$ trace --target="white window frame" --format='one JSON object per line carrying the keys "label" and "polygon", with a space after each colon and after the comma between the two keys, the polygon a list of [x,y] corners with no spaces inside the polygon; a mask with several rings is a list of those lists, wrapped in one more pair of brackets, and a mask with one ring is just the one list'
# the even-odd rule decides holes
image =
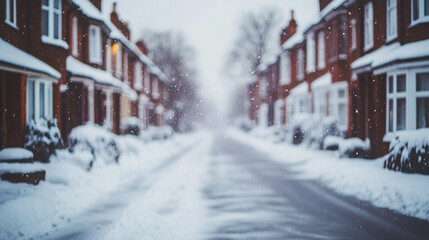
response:
{"label": "white window frame", "polygon": [[134,88],[137,90],[141,90],[143,86],[142,85],[142,63],[137,61],[134,66]]}
{"label": "white window frame", "polygon": [[[390,41],[396,38],[397,36],[397,10],[397,0],[387,0],[386,3],[386,41]],[[391,17],[391,13],[393,13],[393,19],[389,18]],[[393,32],[391,31],[392,29],[393,31]]]}
{"label": "white window frame", "polygon": [[[16,0],[6,0],[5,13],[5,23],[6,23],[12,27],[16,29],[18,29],[17,24],[17,13]],[[13,20],[15,21],[11,21],[10,11],[11,5],[10,7],[12,1],[13,3]]]}
{"label": "white window frame", "polygon": [[[48,35],[43,35],[43,30],[41,35],[42,35],[41,39],[43,43],[54,45],[61,47],[65,49],[68,49],[68,44],[62,40],[62,1],[60,0],[47,0],[48,2],[48,6],[43,5],[43,1],[42,4],[42,12],[47,10],[48,14]],[[58,38],[55,38],[54,33],[54,14],[58,14],[59,18],[58,19]],[[54,9],[54,1],[58,1],[58,9]],[[42,22],[42,17],[41,20]]]}
{"label": "white window frame", "polygon": [[315,55],[316,48],[315,43],[315,34],[312,32],[307,35],[306,48],[306,69],[307,73],[310,73],[315,71],[316,56]]}
{"label": "white window frame", "polygon": [[324,69],[326,66],[325,57],[326,59],[325,52],[325,33],[322,31],[321,30],[318,34],[318,59],[317,66],[319,70],[322,69]]}
{"label": "white window frame", "polygon": [[75,16],[74,15],[72,22],[72,54],[77,57],[79,55],[78,42],[78,18]]}
{"label": "white window frame", "polygon": [[113,105],[112,103],[113,93],[111,89],[106,89],[104,91],[106,98],[105,106],[106,110],[106,114],[104,124],[103,124],[107,129],[111,129],[113,126],[112,111],[113,113]]}
{"label": "white window frame", "polygon": [[367,51],[374,47],[374,19],[373,4],[372,2],[368,2],[365,6],[364,13],[364,50]]}
{"label": "white window frame", "polygon": [[[27,86],[31,82],[34,82],[34,120],[38,120],[42,118],[53,118],[53,86],[52,81],[36,78],[28,78],[27,81]],[[44,116],[40,116],[40,84],[43,83],[45,87],[44,92],[44,107],[45,111]],[[29,110],[29,88],[27,87],[26,94],[26,120],[31,122],[32,118],[30,117]]]}
{"label": "white window frame", "polygon": [[112,58],[111,54],[112,48],[111,40],[109,38],[107,41],[106,49],[105,53],[106,51],[106,70],[109,72],[113,72],[112,69],[112,62],[111,58]]}
{"label": "white window frame", "polygon": [[357,47],[357,34],[356,23],[356,19],[352,19],[350,22],[351,32],[351,50],[355,50]]}
{"label": "white window frame", "polygon": [[275,101],[274,121],[274,123],[275,125],[279,126],[283,125],[284,111],[284,100],[282,99],[277,99],[279,100]]}
{"label": "white window frame", "polygon": [[129,76],[128,71],[129,71],[128,67],[129,69],[128,58],[128,53],[126,50],[124,53],[123,70],[123,78],[125,83],[129,85],[130,85]]}
{"label": "white window frame", "polygon": [[319,87],[321,88],[316,88],[312,90],[313,94],[313,101],[314,111],[315,115],[322,117],[326,116],[327,114],[327,99],[328,89],[330,88],[324,87]]}
{"label": "white window frame", "polygon": [[116,54],[116,67],[115,71],[116,75],[121,76],[122,76],[122,44],[119,42],[115,43],[118,44],[118,50]]}
{"label": "white window frame", "polygon": [[301,81],[302,80],[304,79],[304,52],[303,48],[299,48],[297,52],[297,65],[296,63],[297,69],[297,80]]}
{"label": "white window frame", "polygon": [[[342,131],[346,131],[348,127],[348,85],[346,81],[341,81],[343,82],[339,82],[332,84],[329,94],[329,116],[333,116],[337,121],[340,130]],[[346,112],[345,113],[345,123],[341,124],[340,121],[340,117],[341,119],[339,108],[340,104],[344,104]],[[344,96],[340,97],[338,93],[339,93],[340,90],[344,90]]]}
{"label": "white window frame", "polygon": [[411,26],[413,26],[420,23],[429,22],[429,14],[425,16],[424,13],[425,8],[424,7],[425,1],[429,4],[429,2],[428,0],[416,0],[417,1],[418,1],[418,7],[419,5],[418,12],[419,10],[418,16],[416,20],[413,19],[414,13],[414,0],[411,0]]}
{"label": "white window frame", "polygon": [[259,96],[263,99],[265,99],[267,95],[267,87],[268,81],[267,74],[264,73],[262,76],[259,86]]}
{"label": "white window frame", "polygon": [[143,86],[145,90],[146,93],[148,94],[150,91],[150,77],[151,79],[150,75],[149,68],[147,65],[144,69],[144,86]]}
{"label": "white window frame", "polygon": [[159,90],[159,84],[158,82],[159,80],[155,78],[152,82],[152,94],[153,98],[158,99],[160,97]]}
{"label": "white window frame", "polygon": [[290,55],[289,52],[283,52],[281,55],[280,59],[281,63],[280,74],[281,74],[280,83],[283,84],[289,84],[291,81],[291,77],[290,79],[291,73]]}
{"label": "white window frame", "polygon": [[[99,26],[91,25],[89,27],[89,59],[91,63],[102,65],[102,46],[101,31]],[[95,35],[93,35],[93,30],[94,32]]]}
{"label": "white window frame", "polygon": [[[417,74],[424,73],[429,73],[429,68],[416,68],[414,69],[406,70],[402,70],[392,71],[387,74],[386,83],[386,128],[385,130],[386,134],[384,138],[385,141],[389,141],[398,133],[411,130],[417,130],[417,98],[425,97],[429,97],[429,91],[417,91]],[[405,114],[406,114],[405,120],[406,122],[405,129],[401,130],[397,130],[397,98],[405,98],[406,104]],[[397,91],[397,75],[406,75],[406,91],[399,93]],[[393,126],[392,131],[389,131],[389,100],[393,100]],[[389,78],[393,76],[393,93],[389,93],[389,85],[390,87]]]}

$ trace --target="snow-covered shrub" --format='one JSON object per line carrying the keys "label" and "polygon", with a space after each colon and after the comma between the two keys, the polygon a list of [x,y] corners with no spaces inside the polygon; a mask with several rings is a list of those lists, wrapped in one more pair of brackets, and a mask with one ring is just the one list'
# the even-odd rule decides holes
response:
{"label": "snow-covered shrub", "polygon": [[370,144],[369,140],[364,141],[358,138],[349,138],[351,139],[346,139],[340,142],[339,147],[339,154],[340,158],[369,158],[370,156]]}
{"label": "snow-covered shrub", "polygon": [[55,153],[56,149],[62,148],[64,144],[63,143],[56,119],[40,119],[27,122],[25,132],[24,143],[24,147],[29,150],[33,152],[35,161],[48,162],[51,155]]}
{"label": "snow-covered shrub", "polygon": [[241,118],[238,118],[235,123],[236,126],[241,130],[245,132],[249,132],[254,128],[256,127],[256,124],[252,121],[249,119],[245,117]]}
{"label": "snow-covered shrub", "polygon": [[429,129],[418,129],[420,130],[411,131],[398,135],[390,144],[388,159],[384,163],[384,167],[396,171],[400,171],[408,173],[419,173],[429,175]]}
{"label": "snow-covered shrub", "polygon": [[135,117],[130,117],[123,119],[121,122],[121,129],[123,133],[123,134],[127,134],[132,135],[139,136],[143,127],[142,121],[139,118]]}
{"label": "snow-covered shrub", "polygon": [[174,130],[169,126],[161,126],[159,127],[151,126],[143,130],[140,136],[144,141],[161,140],[167,139],[173,135],[174,134]]}
{"label": "snow-covered shrub", "polygon": [[89,124],[79,126],[73,129],[68,138],[68,148],[69,152],[74,153],[80,154],[85,153],[89,153],[92,155],[92,159],[88,159],[88,161],[85,165],[88,170],[92,168],[94,164],[101,164],[118,163],[120,152],[116,140],[117,136],[106,129],[100,126]]}
{"label": "snow-covered shrub", "polygon": [[335,136],[328,135],[330,136],[326,136],[323,143],[323,149],[326,150],[335,151],[339,149],[339,146],[342,141],[344,141],[345,140],[341,137]]}

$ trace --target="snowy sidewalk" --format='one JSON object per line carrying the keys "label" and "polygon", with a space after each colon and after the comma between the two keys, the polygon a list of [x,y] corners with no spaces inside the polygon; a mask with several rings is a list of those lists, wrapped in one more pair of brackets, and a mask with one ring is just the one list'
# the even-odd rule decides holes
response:
{"label": "snowy sidewalk", "polygon": [[320,151],[312,150],[305,146],[296,146],[285,143],[274,143],[269,140],[256,137],[245,133],[235,129],[231,129],[228,134],[235,139],[256,149],[266,154],[271,158],[277,161],[288,165],[293,170],[299,172],[302,179],[312,179],[320,181],[330,188],[341,194],[349,196],[353,196],[359,199],[371,202],[374,206],[378,207],[391,209],[400,213],[429,221],[429,176],[414,174],[406,174],[383,169],[384,158],[374,160],[356,159],[342,159],[338,158],[335,152]]}

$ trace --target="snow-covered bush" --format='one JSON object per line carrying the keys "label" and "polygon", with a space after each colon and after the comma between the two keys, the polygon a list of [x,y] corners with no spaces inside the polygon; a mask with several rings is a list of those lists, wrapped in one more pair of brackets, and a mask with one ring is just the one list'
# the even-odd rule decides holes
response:
{"label": "snow-covered bush", "polygon": [[256,127],[256,124],[252,121],[249,119],[245,117],[241,118],[238,118],[235,123],[236,126],[241,130],[245,132],[249,132],[254,128]]}
{"label": "snow-covered bush", "polygon": [[68,148],[69,152],[74,153],[80,154],[85,153],[90,153],[93,157],[90,159],[86,158],[88,162],[83,164],[88,170],[92,168],[94,164],[101,164],[118,163],[120,153],[116,139],[117,136],[106,129],[100,126],[89,124],[79,126],[73,129],[68,138]]}
{"label": "snow-covered bush", "polygon": [[399,135],[391,142],[389,150],[388,159],[384,163],[384,167],[396,171],[400,171],[408,173],[419,173],[429,175],[429,129],[418,129],[420,130],[410,131]]}
{"label": "snow-covered bush", "polygon": [[25,132],[24,143],[24,147],[29,150],[33,152],[35,161],[48,162],[51,155],[55,153],[56,149],[62,148],[64,144],[63,143],[56,119],[41,119],[37,120],[32,120],[27,122]]}
{"label": "snow-covered bush", "polygon": [[143,127],[142,121],[139,118],[135,117],[130,117],[123,119],[121,122],[121,129],[123,133],[123,134],[127,134],[132,135],[139,136]]}
{"label": "snow-covered bush", "polygon": [[159,127],[151,126],[143,130],[140,136],[144,141],[161,140],[167,139],[173,135],[174,134],[174,130],[169,126],[161,126]]}
{"label": "snow-covered bush", "polygon": [[344,138],[336,136],[333,136],[329,135],[331,136],[326,136],[323,143],[323,149],[326,150],[335,151],[339,149],[339,146],[342,141],[344,141]]}
{"label": "snow-covered bush", "polygon": [[339,154],[340,158],[369,158],[370,156],[370,144],[369,140],[364,141],[358,138],[351,138],[349,139],[345,139],[339,143]]}

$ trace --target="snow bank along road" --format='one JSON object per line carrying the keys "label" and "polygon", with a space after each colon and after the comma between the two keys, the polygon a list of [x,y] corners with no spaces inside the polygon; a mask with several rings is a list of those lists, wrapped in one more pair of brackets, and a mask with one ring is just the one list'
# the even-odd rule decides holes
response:
{"label": "snow bank along road", "polygon": [[164,160],[149,172],[136,177],[107,194],[92,207],[34,239],[163,239],[203,240],[238,239],[404,239],[426,239],[429,234],[429,222],[405,216],[386,209],[374,207],[367,202],[340,195],[322,186],[318,181],[304,179],[287,164],[274,161],[249,145],[226,136],[207,133],[199,141],[177,155]]}

